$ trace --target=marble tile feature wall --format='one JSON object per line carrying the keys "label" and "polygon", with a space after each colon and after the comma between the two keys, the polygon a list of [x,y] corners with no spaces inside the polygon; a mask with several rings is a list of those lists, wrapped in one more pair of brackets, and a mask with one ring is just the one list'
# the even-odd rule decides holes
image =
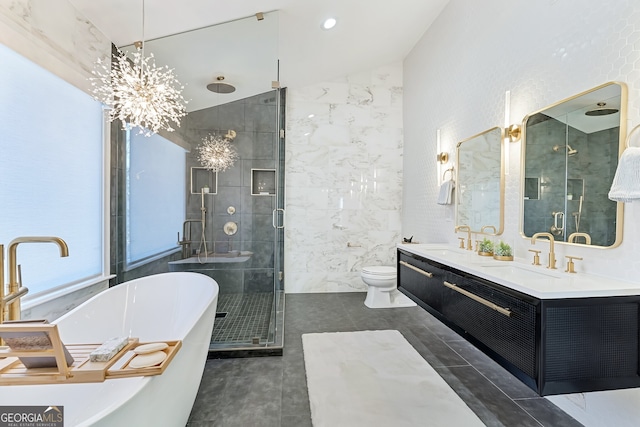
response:
{"label": "marble tile feature wall", "polygon": [[67,1],[0,0],[0,41],[24,56],[81,89],[86,91],[90,86],[88,79],[97,59],[108,59],[112,43],[89,21]]}
{"label": "marble tile feature wall", "polygon": [[109,288],[108,281],[103,281],[48,301],[37,305],[29,306],[28,303],[23,303],[21,318],[25,320],[36,319],[46,319],[50,322],[65,314],[94,296]]}
{"label": "marble tile feature wall", "polygon": [[396,63],[373,70],[301,88],[290,88],[287,103],[286,155],[285,290],[289,293],[346,292],[367,290],[360,278],[361,267],[367,265],[395,265],[395,244],[401,240],[400,225],[402,194],[402,155],[403,143],[402,120],[402,64]]}
{"label": "marble tile feature wall", "polygon": [[[404,61],[404,127],[405,141],[404,162],[403,235],[414,235],[421,241],[455,243],[452,207],[437,205],[436,156],[436,130],[441,129],[442,150],[451,152],[457,142],[491,127],[505,125],[505,91],[510,91],[510,118],[512,123],[520,122],[525,115],[609,81],[625,82],[629,90],[627,129],[640,124],[640,4],[633,0],[580,0],[516,1],[488,0],[481,2],[451,0]],[[625,205],[623,242],[618,248],[609,249],[556,245],[556,256],[564,269],[565,255],[583,257],[576,267],[579,271],[638,283],[640,275],[640,208],[636,202]],[[615,425],[626,426],[635,425],[640,417],[640,391],[636,389],[582,394],[571,397],[557,396],[548,398],[587,426]],[[515,257],[530,262],[529,241],[520,237],[521,195],[520,167],[521,142],[510,144],[509,174],[506,178],[504,239],[514,243]]]}

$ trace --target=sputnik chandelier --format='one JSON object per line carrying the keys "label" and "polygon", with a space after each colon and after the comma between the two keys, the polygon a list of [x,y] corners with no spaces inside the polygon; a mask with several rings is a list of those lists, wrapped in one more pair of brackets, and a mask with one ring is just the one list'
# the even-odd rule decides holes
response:
{"label": "sputnik chandelier", "polygon": [[[153,54],[144,57],[144,42],[135,42],[136,51],[130,60],[120,49],[114,56],[111,65],[99,59],[92,73],[94,77],[90,78],[92,86],[92,92],[95,98],[110,107],[109,118],[111,122],[118,119],[132,127],[140,127],[140,132],[148,136],[161,130],[174,131],[172,123],[180,127],[180,118],[186,115],[186,102],[182,95],[183,86],[177,79],[173,70],[166,66],[156,66]],[[144,0],[143,0],[142,17],[142,33],[144,41]]]}
{"label": "sputnik chandelier", "polygon": [[197,158],[204,167],[215,172],[221,172],[231,167],[239,157],[234,147],[231,146],[231,138],[226,135],[222,137],[209,134],[207,137],[203,138],[201,143],[196,149],[198,153]]}

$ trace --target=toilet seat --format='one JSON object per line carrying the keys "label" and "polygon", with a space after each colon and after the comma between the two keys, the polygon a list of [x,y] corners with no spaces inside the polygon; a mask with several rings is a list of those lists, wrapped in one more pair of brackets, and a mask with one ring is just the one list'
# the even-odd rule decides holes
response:
{"label": "toilet seat", "polygon": [[364,266],[361,271],[361,278],[368,288],[364,304],[370,308],[384,308],[407,307],[416,306],[416,303],[412,301],[406,296],[397,290],[396,281],[396,268],[393,266]]}
{"label": "toilet seat", "polygon": [[395,278],[396,272],[396,268],[389,266],[368,266],[362,268],[362,272],[369,275],[382,276],[394,276]]}

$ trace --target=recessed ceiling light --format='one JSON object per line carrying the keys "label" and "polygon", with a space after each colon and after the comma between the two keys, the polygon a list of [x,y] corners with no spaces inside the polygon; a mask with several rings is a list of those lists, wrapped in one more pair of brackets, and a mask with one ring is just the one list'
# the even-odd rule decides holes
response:
{"label": "recessed ceiling light", "polygon": [[326,30],[328,30],[332,28],[336,25],[337,21],[335,18],[327,18],[322,24],[322,28]]}

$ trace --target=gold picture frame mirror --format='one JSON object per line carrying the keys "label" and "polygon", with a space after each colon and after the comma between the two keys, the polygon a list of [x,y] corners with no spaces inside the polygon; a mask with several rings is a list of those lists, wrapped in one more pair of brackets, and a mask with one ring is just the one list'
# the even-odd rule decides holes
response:
{"label": "gold picture frame mirror", "polygon": [[500,127],[494,127],[464,140],[459,142],[456,147],[456,154],[457,164],[456,171],[455,226],[469,226],[472,233],[502,234],[504,227],[504,164],[503,159],[504,129]]}
{"label": "gold picture frame mirror", "polygon": [[622,242],[623,228],[623,203],[608,200],[608,194],[624,144],[626,129],[627,88],[624,83],[610,82],[558,102],[528,115],[523,120],[521,191],[522,197],[520,231],[523,238],[530,238],[537,232],[551,232],[557,242],[610,248],[618,246]]}

